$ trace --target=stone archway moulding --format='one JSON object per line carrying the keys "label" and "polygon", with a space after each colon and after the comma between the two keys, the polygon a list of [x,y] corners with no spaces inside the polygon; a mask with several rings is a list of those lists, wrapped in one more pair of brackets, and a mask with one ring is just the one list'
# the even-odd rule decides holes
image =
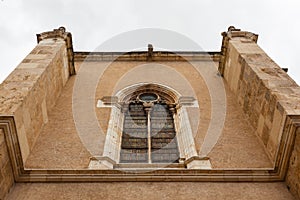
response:
{"label": "stone archway moulding", "polygon": [[97,107],[111,107],[111,113],[104,147],[103,156],[94,156],[91,160],[89,167],[94,169],[103,168],[114,168],[114,165],[118,163],[120,154],[122,133],[124,119],[124,115],[122,111],[122,105],[128,103],[131,97],[136,94],[144,92],[153,92],[158,94],[168,101],[169,104],[173,104],[176,110],[173,117],[174,121],[180,156],[180,160],[187,168],[210,169],[211,167],[210,163],[207,157],[203,158],[198,157],[190,123],[186,107],[193,107],[198,106],[197,101],[194,97],[181,96],[181,94],[172,88],[161,84],[153,83],[139,83],[124,88],[116,92],[115,96],[105,97],[98,101]]}

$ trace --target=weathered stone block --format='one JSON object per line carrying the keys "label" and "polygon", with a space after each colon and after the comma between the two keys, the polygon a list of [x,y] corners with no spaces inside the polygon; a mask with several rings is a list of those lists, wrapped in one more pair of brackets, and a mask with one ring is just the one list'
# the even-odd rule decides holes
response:
{"label": "weathered stone block", "polygon": [[14,182],[12,171],[11,164],[7,149],[6,143],[4,140],[4,134],[2,130],[0,128],[0,199],[4,199],[5,195],[6,196]]}

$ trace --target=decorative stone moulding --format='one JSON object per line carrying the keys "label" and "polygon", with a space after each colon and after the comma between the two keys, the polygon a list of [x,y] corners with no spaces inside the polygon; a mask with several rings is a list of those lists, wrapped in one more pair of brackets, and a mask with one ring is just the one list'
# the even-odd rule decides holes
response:
{"label": "decorative stone moulding", "polygon": [[258,35],[251,32],[245,31],[241,31],[241,29],[237,29],[233,26],[231,26],[229,27],[227,32],[223,32],[222,35],[224,37],[229,37],[227,38],[231,39],[235,37],[243,37],[252,41],[256,43],[257,43],[258,37]]}
{"label": "decorative stone moulding", "polygon": [[90,158],[89,169],[113,169],[116,164],[116,162],[115,161],[108,157],[102,156],[95,156]]}
{"label": "decorative stone moulding", "polygon": [[[182,96],[176,91],[173,89],[163,85],[150,83],[141,83],[125,88],[120,91],[114,96],[106,96],[98,100],[97,107],[112,107],[108,130],[106,135],[106,139],[103,156],[109,158],[118,164],[120,153],[120,144],[122,135],[124,116],[124,110],[130,101],[142,101],[147,108],[148,103],[150,108],[152,103],[163,99],[167,100],[167,104],[171,107],[171,111],[173,114],[175,129],[177,133],[177,139],[179,148],[180,158],[185,164],[185,168],[198,169],[211,169],[211,165],[209,159],[205,159],[199,158],[195,148],[194,140],[190,123],[186,109],[188,107],[198,107],[197,101],[194,97]],[[101,169],[103,169],[102,160],[99,156],[95,156],[99,160],[91,159],[90,162],[90,167]],[[150,97],[149,94],[153,95],[153,99],[148,101],[142,97]],[[96,161],[98,165],[93,165]],[[188,159],[193,158],[192,161]]]}
{"label": "decorative stone moulding", "polygon": [[184,163],[187,169],[212,169],[211,163],[210,162],[209,157],[204,157],[194,156],[184,161]]}
{"label": "decorative stone moulding", "polygon": [[227,32],[222,32],[223,40],[222,38],[221,54],[219,62],[219,69],[218,67],[219,72],[223,77],[224,73],[225,65],[227,58],[227,52],[229,40],[236,38],[243,38],[242,41],[242,42],[246,42],[250,43],[252,42],[257,43],[258,37],[258,35],[251,32],[245,31],[241,31],[241,29],[237,29],[233,26],[230,26]]}
{"label": "decorative stone moulding", "polygon": [[75,75],[76,73],[74,65],[74,54],[72,42],[72,36],[70,32],[66,32],[66,28],[64,27],[59,27],[58,29],[54,29],[53,31],[44,32],[39,34],[37,34],[37,42],[39,43],[44,40],[48,39],[52,39],[54,41],[61,39],[65,41],[67,49],[67,53],[69,65],[69,71],[70,75]]}

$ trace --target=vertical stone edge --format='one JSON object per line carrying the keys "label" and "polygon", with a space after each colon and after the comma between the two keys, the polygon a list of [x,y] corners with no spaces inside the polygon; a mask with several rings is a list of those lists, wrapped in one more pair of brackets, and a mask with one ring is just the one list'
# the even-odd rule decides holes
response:
{"label": "vertical stone edge", "polygon": [[249,119],[250,122],[255,129],[257,135],[269,156],[274,163],[274,172],[280,180],[285,180],[288,188],[300,200],[300,150],[299,146],[300,122],[300,87],[256,44],[257,40],[257,35],[252,33],[242,31],[233,27],[229,27],[228,32],[222,32],[223,37],[220,61],[219,62],[219,73],[222,75],[232,91],[237,95],[238,101]]}
{"label": "vertical stone edge", "polygon": [[[236,95],[239,103],[243,109],[253,127],[258,137],[265,148],[270,160],[275,163],[276,158],[284,123],[283,123],[286,115],[299,112],[293,107],[297,99],[297,97],[289,98],[291,92],[297,95],[299,88],[291,78],[256,44],[258,35],[237,29],[232,26],[227,31],[222,33],[223,38],[220,63],[219,64],[219,73],[223,76],[229,87]],[[300,99],[299,94],[298,99]]]}
{"label": "vertical stone edge", "polygon": [[16,127],[14,121],[14,116],[0,116],[0,154],[1,152],[0,161],[0,176],[2,176],[2,179],[0,179],[0,199],[4,198],[10,190],[14,184],[19,178],[22,173],[24,173],[24,169],[23,164],[21,152],[19,146],[14,144],[18,144],[18,138],[16,132]]}
{"label": "vertical stone edge", "polygon": [[[56,100],[60,94],[70,75],[75,75],[72,41],[71,33],[66,33],[64,27],[51,31],[37,34],[38,41],[37,45],[5,80],[0,86],[0,104],[3,105],[0,110],[0,129],[3,129],[6,139],[6,143],[15,179],[16,181],[24,171],[24,164],[32,149],[37,138],[42,128],[48,121],[48,113],[55,104]],[[7,93],[15,97],[13,98],[7,98]]]}
{"label": "vertical stone edge", "polygon": [[6,142],[5,141],[5,137],[3,129],[0,128],[0,199],[4,199],[4,198],[8,193],[11,187],[13,186],[14,182],[13,174],[12,169],[11,162],[9,158],[9,154],[7,148]]}
{"label": "vertical stone edge", "polygon": [[290,192],[298,199],[300,199],[300,118],[298,115],[297,119],[298,118],[296,122],[294,122],[295,135],[294,136],[293,144],[290,145],[292,150],[287,164],[285,169],[286,171],[285,181]]}

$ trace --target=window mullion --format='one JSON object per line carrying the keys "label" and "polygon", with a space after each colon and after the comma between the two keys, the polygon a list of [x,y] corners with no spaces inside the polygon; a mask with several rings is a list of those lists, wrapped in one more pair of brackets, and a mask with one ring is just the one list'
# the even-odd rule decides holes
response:
{"label": "window mullion", "polygon": [[150,110],[149,108],[146,110],[147,114],[147,127],[148,141],[147,139],[148,143],[148,163],[152,163],[151,156],[151,123],[150,114]]}

